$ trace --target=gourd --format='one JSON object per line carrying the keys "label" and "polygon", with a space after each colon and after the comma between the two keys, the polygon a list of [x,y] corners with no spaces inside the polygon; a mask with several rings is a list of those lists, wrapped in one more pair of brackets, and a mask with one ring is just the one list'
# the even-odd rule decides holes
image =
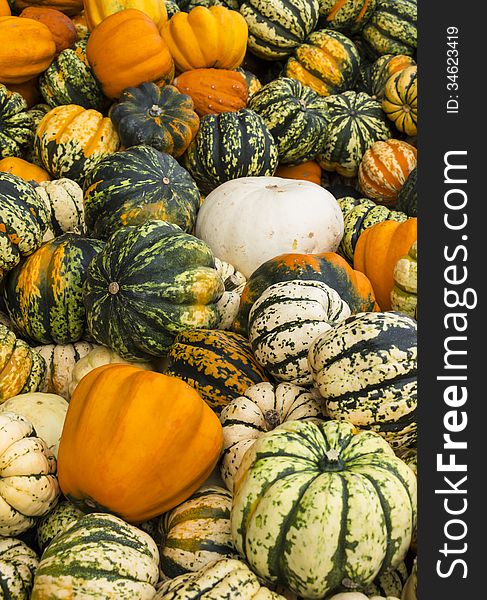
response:
{"label": "gourd", "polygon": [[77,34],[74,25],[70,19],[60,11],[55,9],[31,6],[26,8],[20,13],[20,17],[35,20],[47,26],[51,33],[55,44],[55,51],[56,55],[73,45],[77,39]]}
{"label": "gourd", "polygon": [[90,31],[91,31],[100,23],[110,15],[125,9],[134,8],[140,10],[149,16],[154,22],[159,29],[167,20],[167,15],[165,3],[158,0],[84,0],[84,13],[87,25]]}
{"label": "gourd", "polygon": [[382,101],[382,107],[385,113],[399,131],[409,136],[413,136],[417,135],[417,66],[411,66],[392,76],[386,83],[384,97]]}
{"label": "gourd", "polygon": [[373,14],[376,8],[377,0],[319,0],[320,8],[320,22],[323,20],[327,27],[333,30],[355,33],[359,32],[364,26]]}
{"label": "gourd", "polygon": [[366,62],[361,65],[357,82],[357,90],[367,93],[373,98],[382,102],[385,92],[385,88],[388,80],[394,75],[401,72],[408,67],[416,65],[415,61],[409,55],[401,55],[387,54],[381,56],[371,63]]}
{"label": "gourd", "polygon": [[404,211],[409,217],[417,217],[417,166],[411,172],[398,193],[396,202],[398,210]]}
{"label": "gourd", "polygon": [[306,161],[298,165],[279,165],[275,173],[276,177],[310,181],[318,185],[321,185],[321,175],[322,173],[321,168],[317,162],[313,160],[314,161]]}
{"label": "gourd", "polygon": [[395,264],[393,274],[394,282],[394,286],[391,292],[391,308],[395,311],[403,313],[411,317],[416,318],[417,306],[417,241],[414,241],[407,255],[400,258]]}
{"label": "gourd", "polygon": [[50,232],[53,238],[69,232],[83,235],[85,231],[84,209],[83,202],[83,189],[75,182],[66,178],[62,178],[57,180],[41,182],[40,185],[35,187],[36,193],[44,202],[50,211]]}
{"label": "gourd", "polygon": [[217,305],[218,310],[220,317],[218,329],[223,330],[229,330],[238,312],[240,303],[240,297],[243,291],[246,281],[245,276],[237,270],[230,264],[215,258],[215,266],[223,281],[225,290]]}
{"label": "gourd", "polygon": [[13,174],[30,183],[33,185],[37,183],[48,181],[50,178],[49,174],[43,169],[34,164],[17,157],[7,157],[0,160],[0,171]]}
{"label": "gourd", "polygon": [[72,503],[66,500],[60,500],[56,506],[45,516],[40,518],[37,524],[36,535],[36,541],[42,553],[47,548],[54,537],[63,532],[67,529],[80,518],[84,516],[83,512],[75,507]]}
{"label": "gourd", "polygon": [[11,537],[0,538],[0,587],[4,598],[11,598],[17,600],[29,600],[34,574],[39,562],[38,558],[35,552],[22,541]]}
{"label": "gourd", "polygon": [[83,0],[15,0],[15,5],[18,10],[22,10],[30,6],[38,6],[52,8],[60,11],[69,16],[78,15],[83,9]]}
{"label": "gourd", "polygon": [[381,55],[390,54],[412,56],[416,50],[417,42],[417,0],[378,0],[376,9],[361,32],[361,37],[366,53],[371,57],[376,58]]}
{"label": "gourd", "polygon": [[10,90],[0,82],[0,159],[8,157],[19,157],[26,148],[31,145],[34,137],[34,122],[32,116],[27,109],[27,104],[23,96],[16,92]]}

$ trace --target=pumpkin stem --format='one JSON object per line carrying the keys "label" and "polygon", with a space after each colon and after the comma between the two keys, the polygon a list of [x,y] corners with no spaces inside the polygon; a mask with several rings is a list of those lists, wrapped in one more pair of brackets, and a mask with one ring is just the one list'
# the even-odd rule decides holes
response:
{"label": "pumpkin stem", "polygon": [[120,288],[119,284],[116,282],[111,282],[108,287],[108,289],[109,293],[114,295],[118,293]]}
{"label": "pumpkin stem", "polygon": [[163,109],[159,106],[155,104],[153,105],[152,105],[148,112],[149,112],[149,115],[153,117],[158,117],[163,113]]}
{"label": "pumpkin stem", "polygon": [[339,471],[343,470],[343,465],[340,459],[340,454],[338,450],[334,449],[330,449],[324,453],[324,455],[319,462],[319,467],[321,471],[326,472],[335,471]]}
{"label": "pumpkin stem", "polygon": [[280,419],[279,414],[276,410],[272,409],[270,410],[269,410],[264,413],[264,417],[268,430],[272,430],[280,424]]}

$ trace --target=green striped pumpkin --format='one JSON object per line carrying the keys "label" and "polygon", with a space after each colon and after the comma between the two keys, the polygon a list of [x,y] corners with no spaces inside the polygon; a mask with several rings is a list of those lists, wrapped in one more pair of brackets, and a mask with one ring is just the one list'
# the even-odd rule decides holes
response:
{"label": "green striped pumpkin", "polygon": [[355,33],[359,32],[364,26],[376,9],[377,0],[319,0],[319,5],[320,23],[333,30]]}
{"label": "green striped pumpkin", "polygon": [[386,84],[391,76],[411,66],[416,65],[415,61],[409,56],[405,55],[399,55],[388,54],[381,56],[371,63],[366,63],[361,66],[357,83],[357,90],[368,94],[374,99],[382,101],[385,91]]}
{"label": "green striped pumpkin", "polygon": [[336,199],[339,205],[343,215],[344,219],[345,219],[349,212],[358,206],[362,204],[371,202],[371,200],[367,198],[361,197],[359,195],[355,196],[343,196]]}
{"label": "green striped pumpkin", "polygon": [[391,293],[391,302],[392,310],[403,313],[416,319],[417,306],[417,240],[412,245],[407,255],[400,258],[395,265],[393,274],[394,280],[394,286]]}
{"label": "green striped pumpkin", "polygon": [[215,115],[205,115],[200,122],[200,129],[183,156],[183,165],[195,180],[202,194],[206,195],[221,184],[227,181],[243,177],[260,176],[272,176],[278,164],[278,151],[277,146],[262,117],[248,108],[235,112],[227,112]]}
{"label": "green striped pumpkin", "polygon": [[311,89],[296,79],[288,77],[280,77],[264,86],[251,97],[248,107],[261,116],[277,144],[279,162],[285,164],[298,164],[314,158],[322,145],[328,128],[327,105],[326,100]]}
{"label": "green striped pumpkin", "polygon": [[119,600],[152,600],[158,578],[158,564],[159,556],[157,546],[148,534],[116,517],[108,514],[93,513],[76,520],[69,528],[52,540],[44,552],[35,575],[31,600],[45,600],[56,598],[68,597],[74,593],[79,598],[115,598]]}
{"label": "green striped pumpkin", "polygon": [[387,442],[375,433],[366,431],[357,432],[351,424],[337,421],[314,422],[308,421],[289,421],[259,438],[245,455],[236,476],[231,523],[232,535],[236,548],[258,575],[268,582],[285,586],[288,590],[312,600],[342,590],[344,585],[350,588],[362,588],[373,582],[376,577],[403,560],[408,550],[416,517],[416,478],[407,465],[396,456]]}
{"label": "green striped pumpkin", "polygon": [[410,217],[417,217],[417,167],[411,171],[398,194],[396,204],[397,209],[402,211]]}
{"label": "green striped pumpkin", "polygon": [[205,566],[222,558],[236,558],[236,552],[233,546],[230,530],[230,513],[232,506],[232,494],[225,489],[220,487],[203,486],[184,502],[160,518],[159,527],[162,538],[162,542],[160,546],[160,565],[163,575],[167,578],[171,579],[185,573],[197,571]]}
{"label": "green striped pumpkin", "polygon": [[359,166],[363,156],[369,147],[377,141],[386,140],[391,137],[388,121],[382,110],[379,102],[362,92],[347,91],[341,94],[326,97],[330,122],[324,145],[317,157],[317,161],[324,170],[335,171],[347,177],[353,177],[357,175]]}
{"label": "green striped pumpkin", "polygon": [[178,226],[156,219],[139,226],[130,226],[122,228],[113,234],[104,248],[90,264],[83,294],[89,331],[95,340],[117,352],[124,359],[145,360],[155,356],[165,356],[177,333],[192,328],[212,328],[217,325],[219,317],[216,303],[224,292],[223,282],[215,268],[215,259],[209,247],[202,241],[182,231]]}
{"label": "green striped pumpkin", "polygon": [[398,131],[409,136],[417,136],[417,117],[418,109],[417,86],[417,66],[413,65],[391,76],[386,84],[384,97],[382,101],[382,107],[387,117],[391,120]]}
{"label": "green striped pumpkin", "polygon": [[371,430],[380,434],[395,448],[413,446],[416,440],[417,370],[417,327],[415,321],[405,315],[394,312],[375,312],[353,315],[316,339],[310,348],[309,363],[315,384],[324,400],[327,414],[330,418],[349,421],[358,428]]}
{"label": "green striped pumpkin", "polygon": [[7,157],[20,157],[25,149],[32,145],[34,137],[34,121],[32,115],[27,109],[27,103],[21,94],[11,91],[4,85],[0,83],[0,159]]}
{"label": "green striped pumpkin", "polygon": [[365,49],[368,55],[373,58],[387,54],[399,55],[400,54],[412,56],[415,52],[417,44],[417,0],[378,0],[377,7],[374,13],[363,29],[361,34]]}
{"label": "green striped pumpkin", "polygon": [[80,340],[85,332],[85,311],[82,299],[82,290],[86,277],[88,265],[95,256],[103,248],[104,242],[68,233],[48,241],[8,274],[5,280],[4,298],[10,318],[23,337],[39,344],[68,344]]}
{"label": "green striped pumpkin", "polygon": [[278,60],[290,55],[297,46],[304,41],[309,34],[314,30],[318,20],[319,2],[315,0],[246,0],[239,8],[247,23],[249,32],[248,39],[248,46],[251,52],[257,56],[266,60]]}
{"label": "green striped pumpkin", "polygon": [[200,202],[200,196],[197,186],[187,171],[171,156],[148,146],[140,145],[108,156],[98,162],[86,178],[84,186],[84,207],[87,230],[95,237],[106,239],[121,227],[129,225],[141,225],[150,220],[158,219],[174,223],[187,232],[192,232]]}
{"label": "green striped pumpkin", "polygon": [[196,389],[204,400],[217,414],[227,404],[235,398],[243,394],[248,387],[268,379],[264,371],[256,361],[252,353],[251,346],[247,340],[238,334],[225,331],[200,329],[196,330],[187,329],[178,334],[168,352],[168,362],[165,374],[178,377]]}
{"label": "green striped pumpkin", "polygon": [[84,211],[83,200],[83,192],[80,186],[75,182],[67,178],[63,178],[58,180],[42,182],[35,187],[35,191],[44,202],[50,209],[51,213],[50,233],[55,237],[67,232],[71,232],[81,234],[85,233]]}
{"label": "green striped pumpkin", "polygon": [[57,535],[64,532],[67,529],[85,514],[77,508],[69,501],[63,499],[56,505],[52,511],[38,521],[36,532],[36,541],[42,553]]}
{"label": "green striped pumpkin", "polygon": [[35,571],[37,568],[39,560],[35,552],[22,541],[11,537],[0,538],[0,582],[1,598],[7,600],[29,600]]}

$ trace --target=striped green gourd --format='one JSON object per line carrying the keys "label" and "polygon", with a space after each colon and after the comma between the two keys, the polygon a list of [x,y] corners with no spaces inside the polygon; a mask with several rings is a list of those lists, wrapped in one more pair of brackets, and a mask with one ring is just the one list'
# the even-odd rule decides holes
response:
{"label": "striped green gourd", "polygon": [[380,575],[403,560],[408,550],[416,518],[416,478],[408,466],[395,455],[390,445],[381,437],[370,431],[358,431],[350,424],[337,421],[317,422],[308,420],[287,422],[261,436],[245,455],[236,476],[231,523],[232,535],[236,548],[258,575],[268,582],[282,585],[289,590],[308,599],[320,599],[343,589],[344,584],[352,588],[364,588]]}
{"label": "striped green gourd", "polygon": [[236,558],[236,552],[232,542],[230,530],[230,513],[232,506],[232,496],[230,492],[223,488],[216,486],[203,486],[184,502],[160,518],[159,527],[162,537],[162,542],[160,546],[160,567],[164,576],[171,579],[185,573],[197,571],[205,566],[222,558]]}
{"label": "striped green gourd", "polygon": [[325,99],[314,91],[296,79],[288,77],[279,77],[263,87],[253,95],[249,102],[249,108],[261,116],[277,144],[279,162],[285,164],[298,164],[314,158],[319,151],[327,132],[329,121],[327,114],[327,104]]}
{"label": "striped green gourd", "polygon": [[401,55],[387,54],[381,56],[371,63],[367,62],[362,65],[360,69],[356,87],[357,91],[364,92],[368,94],[374,99],[381,101],[384,96],[386,83],[391,76],[411,66],[416,65],[415,61],[408,55]]}
{"label": "striped green gourd", "polygon": [[262,117],[250,109],[243,109],[239,111],[205,115],[200,122],[200,129],[183,156],[183,165],[195,180],[202,194],[206,195],[221,184],[227,181],[243,177],[260,176],[272,176],[278,164],[278,151],[277,146]]}
{"label": "striped green gourd", "polygon": [[403,313],[413,318],[416,318],[417,310],[417,267],[417,240],[412,245],[407,255],[400,258],[395,265],[393,274],[394,280],[394,286],[391,293],[391,302],[392,310]]}
{"label": "striped green gourd", "polygon": [[94,237],[106,239],[121,227],[129,225],[141,225],[149,220],[158,219],[174,223],[187,232],[192,232],[200,202],[200,194],[194,181],[187,171],[171,156],[148,146],[140,145],[110,155],[98,162],[86,178],[84,185],[84,202],[85,218],[87,229]]}
{"label": "striped green gourd", "polygon": [[417,42],[417,0],[378,0],[377,7],[374,13],[361,32],[362,39],[367,54],[373,58],[386,54],[403,55],[413,56],[416,50]]}
{"label": "striped green gourd", "polygon": [[21,540],[11,537],[0,538],[0,588],[2,592],[2,597],[6,600],[29,600],[34,574],[38,566],[39,561],[35,551],[28,546]]}
{"label": "striped green gourd", "polygon": [[247,23],[249,32],[248,39],[249,50],[257,56],[266,60],[278,60],[290,55],[299,44],[304,42],[306,38],[314,29],[318,20],[319,4],[318,0],[246,0],[239,8]]}
{"label": "striped green gourd", "polygon": [[320,23],[333,30],[349,32],[350,33],[357,33],[362,29],[373,13],[377,4],[377,0],[319,0],[319,5]]}
{"label": "striped green gourd", "polygon": [[38,521],[36,532],[36,541],[42,553],[49,545],[54,537],[63,532],[67,529],[85,514],[73,505],[70,501],[63,499],[56,505],[52,511]]}
{"label": "striped green gourd", "polygon": [[21,94],[11,91],[4,85],[0,83],[0,159],[7,157],[20,157],[25,149],[26,149],[33,143],[35,127],[32,115],[27,109],[27,103]]}
{"label": "striped green gourd", "polygon": [[72,595],[74,589],[78,598],[117,598],[117,600],[152,600],[159,575],[158,568],[159,553],[156,544],[148,534],[116,517],[108,514],[94,513],[80,518],[51,542],[44,552],[35,575],[31,600],[44,600]]}
{"label": "striped green gourd", "polygon": [[395,312],[375,312],[353,315],[316,339],[310,348],[309,363],[313,376],[314,383],[323,398],[328,416],[334,419],[345,420],[362,429],[371,430],[380,434],[395,448],[411,447],[416,442],[417,370],[417,324],[411,317]]}
{"label": "striped green gourd", "polygon": [[397,209],[402,211],[410,217],[417,217],[417,167],[411,171],[398,194],[396,204]]}
{"label": "striped green gourd", "polygon": [[192,328],[216,328],[219,317],[216,303],[224,292],[224,283],[215,268],[215,259],[209,247],[202,241],[182,231],[178,226],[156,219],[139,226],[129,226],[120,229],[113,234],[102,251],[90,264],[83,294],[89,331],[95,340],[112,349],[125,359],[145,360],[155,356],[165,356],[177,333]]}

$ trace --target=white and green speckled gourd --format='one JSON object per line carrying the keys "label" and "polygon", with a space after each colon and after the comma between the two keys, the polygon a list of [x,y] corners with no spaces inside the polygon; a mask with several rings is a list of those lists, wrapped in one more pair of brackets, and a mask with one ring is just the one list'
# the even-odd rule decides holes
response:
{"label": "white and green speckled gourd", "polygon": [[394,280],[394,286],[391,292],[391,305],[393,310],[403,313],[411,317],[416,318],[417,308],[417,271],[418,267],[417,260],[417,240],[412,245],[407,255],[400,258],[395,265],[393,274]]}
{"label": "white and green speckled gourd", "polygon": [[53,510],[39,520],[37,524],[36,535],[36,539],[40,550],[43,552],[55,536],[69,528],[74,522],[85,515],[82,511],[75,507],[70,501],[63,499],[55,506]]}
{"label": "white and green speckled gourd", "polygon": [[66,178],[62,178],[57,180],[41,182],[35,189],[37,194],[44,202],[50,211],[51,215],[51,225],[44,237],[44,241],[48,240],[67,232],[72,232],[80,234],[85,234],[85,228],[83,198],[83,189],[75,182]]}
{"label": "white and green speckled gourd", "polygon": [[229,330],[238,312],[240,304],[240,298],[247,280],[245,276],[228,263],[215,258],[215,266],[224,283],[225,291],[220,299],[217,303],[218,310],[220,314],[220,319],[218,329],[225,330]]}
{"label": "white and green speckled gourd", "polygon": [[36,553],[22,541],[11,537],[0,538],[0,597],[4,600],[29,600],[34,574],[39,562]]}

